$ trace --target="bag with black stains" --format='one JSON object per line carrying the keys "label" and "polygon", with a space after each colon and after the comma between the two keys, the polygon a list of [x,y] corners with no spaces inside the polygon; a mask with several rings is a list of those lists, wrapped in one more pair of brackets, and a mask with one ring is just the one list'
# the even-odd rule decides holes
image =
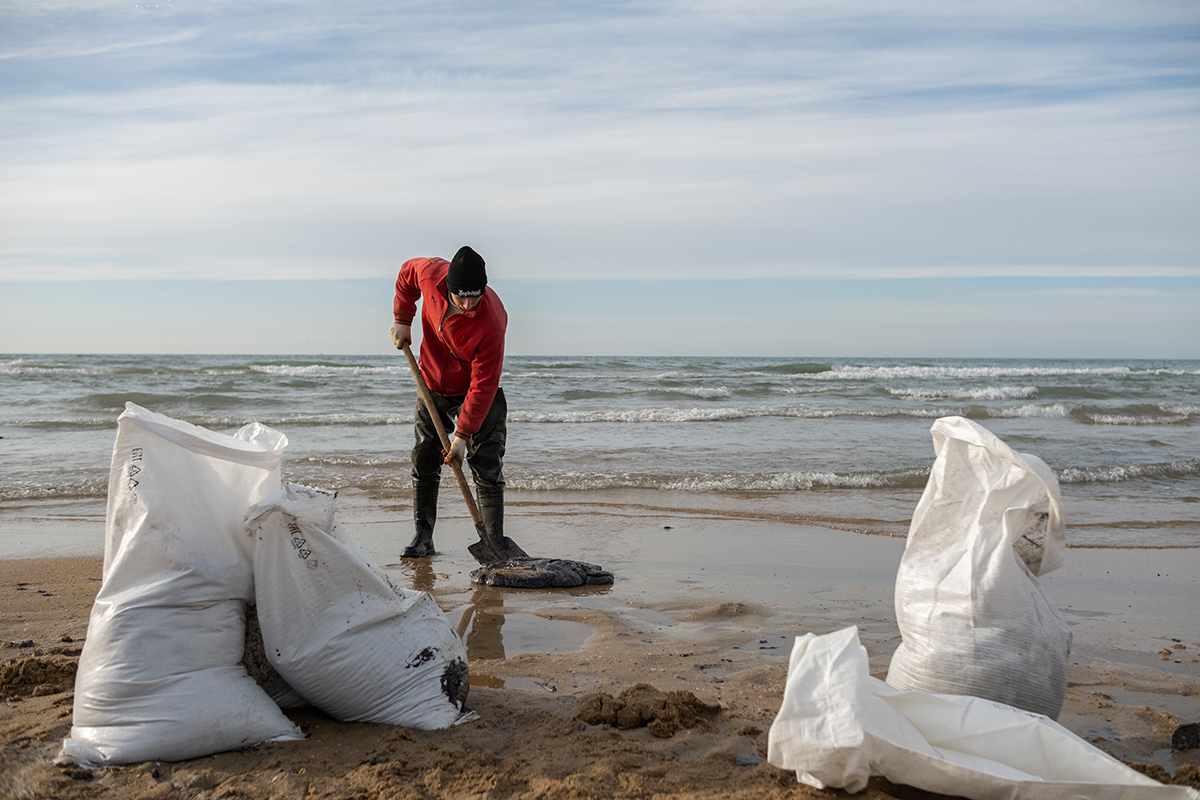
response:
{"label": "bag with black stains", "polygon": [[128,403],[118,422],[111,465],[106,521],[103,583],[94,603],[76,677],[73,723],[58,760],[93,767],[153,760],[178,761],[254,745],[266,740],[304,738],[241,665],[247,600],[254,600],[252,545],[245,533],[244,516],[249,506],[280,492],[280,462],[288,440],[282,433],[253,422],[230,437]]}
{"label": "bag with black stains", "polygon": [[1066,548],[1059,483],[1047,465],[1034,455],[1018,453],[979,424],[960,416],[939,418],[931,428],[936,456],[925,491],[916,507],[896,580],[895,610],[902,641],[890,663],[886,682],[897,688],[980,697],[1057,718],[1065,696],[1072,632],[1036,578],[1061,566]]}
{"label": "bag with black stains", "polygon": [[466,649],[448,620],[429,593],[405,590],[393,584],[339,525],[333,514],[335,493],[289,484],[282,495],[254,506],[247,514],[248,529],[254,540],[254,572],[258,613],[267,658],[286,683],[313,705],[339,720],[378,722],[422,729],[444,728],[476,717],[464,707],[469,686]]}

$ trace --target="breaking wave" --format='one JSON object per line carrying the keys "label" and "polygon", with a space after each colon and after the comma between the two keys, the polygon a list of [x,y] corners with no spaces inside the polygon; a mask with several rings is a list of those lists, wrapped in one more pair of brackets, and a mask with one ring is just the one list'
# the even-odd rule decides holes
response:
{"label": "breaking wave", "polygon": [[1089,467],[1071,467],[1056,471],[1059,481],[1064,484],[1116,483],[1139,479],[1176,479],[1200,476],[1200,459],[1159,463],[1093,466]]}
{"label": "breaking wave", "polygon": [[970,400],[1004,400],[1032,398],[1038,396],[1038,386],[1001,386],[975,389],[932,389],[888,388],[887,392],[893,396],[922,401]]}
{"label": "breaking wave", "polygon": [[775,473],[722,473],[687,475],[671,475],[648,473],[604,473],[568,472],[529,476],[515,476],[508,479],[508,485],[514,488],[531,491],[562,490],[649,489],[695,492],[777,492],[843,488],[860,489],[918,489],[924,486],[928,477],[928,469],[883,472],[839,473],[810,471]]}

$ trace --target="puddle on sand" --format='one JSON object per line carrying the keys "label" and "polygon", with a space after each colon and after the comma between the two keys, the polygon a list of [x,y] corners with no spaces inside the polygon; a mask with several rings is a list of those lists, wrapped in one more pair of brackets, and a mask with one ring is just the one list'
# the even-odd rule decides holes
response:
{"label": "puddle on sand", "polygon": [[481,607],[469,605],[463,609],[457,632],[466,644],[469,662],[485,659],[502,659],[524,653],[564,653],[579,650],[594,631],[586,625],[572,621],[546,619],[530,613],[506,612],[497,606]]}
{"label": "puddle on sand", "polygon": [[[710,678],[713,682],[720,683],[727,677],[734,674],[733,671],[724,669],[715,664],[703,664],[698,667],[699,671],[706,676]],[[722,659],[722,661],[730,661],[727,659]]]}

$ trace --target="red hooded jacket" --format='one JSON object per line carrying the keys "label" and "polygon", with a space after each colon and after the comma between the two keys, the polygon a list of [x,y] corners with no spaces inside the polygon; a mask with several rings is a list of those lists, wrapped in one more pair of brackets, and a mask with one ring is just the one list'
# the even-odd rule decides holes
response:
{"label": "red hooded jacket", "polygon": [[456,424],[456,436],[468,439],[477,432],[490,408],[499,385],[503,362],[507,313],[497,294],[489,286],[473,311],[452,314],[445,283],[449,262],[437,257],[411,259],[402,264],[396,283],[394,317],[396,322],[410,325],[415,316],[417,300],[424,298],[421,312],[422,336],[419,358],[421,372],[430,390],[445,396],[465,396]]}

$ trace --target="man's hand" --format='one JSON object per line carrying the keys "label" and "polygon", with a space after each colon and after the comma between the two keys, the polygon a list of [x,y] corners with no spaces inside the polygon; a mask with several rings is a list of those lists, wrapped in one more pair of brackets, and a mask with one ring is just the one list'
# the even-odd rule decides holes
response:
{"label": "man's hand", "polygon": [[397,349],[401,349],[405,343],[411,345],[412,341],[411,334],[411,326],[400,323],[394,323],[390,330],[390,335],[394,345]]}
{"label": "man's hand", "polygon": [[461,465],[466,452],[467,440],[456,435],[452,440],[450,452],[446,453],[444,463],[447,464],[456,463]]}

